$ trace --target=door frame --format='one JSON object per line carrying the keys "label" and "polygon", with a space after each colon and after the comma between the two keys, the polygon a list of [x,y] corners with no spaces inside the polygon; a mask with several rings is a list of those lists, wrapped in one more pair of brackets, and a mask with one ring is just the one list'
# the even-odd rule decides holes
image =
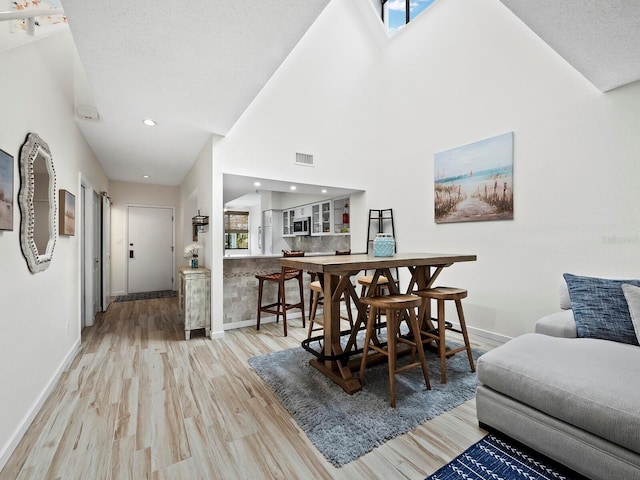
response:
{"label": "door frame", "polygon": [[[78,307],[80,328],[82,328],[84,318],[84,326],[91,326],[95,324],[94,306],[96,303],[95,292],[96,288],[93,274],[94,268],[94,259],[96,254],[94,244],[94,225],[96,220],[94,218],[94,195],[95,191],[91,182],[79,171],[79,181],[78,190],[80,193],[81,201],[79,202],[81,211],[78,217],[82,219],[83,223],[78,230],[80,233],[80,244],[78,249],[79,279],[79,303]],[[83,198],[82,194],[83,187],[85,194]]]}
{"label": "door frame", "polygon": [[160,205],[128,204],[126,204],[125,239],[126,237],[125,246],[125,261],[126,265],[125,272],[125,277],[126,293],[129,294],[129,243],[130,245],[129,236],[129,207],[150,208],[157,208],[170,209],[172,213],[172,243],[173,247],[172,258],[172,289],[175,290],[177,284],[176,273],[176,223],[175,208],[174,206]]}

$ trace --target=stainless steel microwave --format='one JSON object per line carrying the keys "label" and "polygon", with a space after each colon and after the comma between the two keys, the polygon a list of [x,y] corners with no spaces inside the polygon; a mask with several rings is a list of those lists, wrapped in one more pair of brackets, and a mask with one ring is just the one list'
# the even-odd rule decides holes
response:
{"label": "stainless steel microwave", "polygon": [[305,217],[298,219],[294,219],[293,224],[293,233],[296,235],[310,235],[310,217]]}

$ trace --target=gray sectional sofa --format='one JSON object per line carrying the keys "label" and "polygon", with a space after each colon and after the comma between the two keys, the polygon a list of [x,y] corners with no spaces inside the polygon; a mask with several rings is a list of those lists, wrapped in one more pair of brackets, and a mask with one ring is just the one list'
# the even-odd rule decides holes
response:
{"label": "gray sectional sofa", "polygon": [[[585,337],[582,323],[576,322],[573,309],[567,309],[540,319],[536,324],[535,331],[515,338],[479,358],[477,368],[479,384],[476,398],[477,416],[481,425],[500,431],[585,476],[594,479],[640,480],[640,345],[604,339]],[[567,296],[561,295],[561,307],[571,306]]]}

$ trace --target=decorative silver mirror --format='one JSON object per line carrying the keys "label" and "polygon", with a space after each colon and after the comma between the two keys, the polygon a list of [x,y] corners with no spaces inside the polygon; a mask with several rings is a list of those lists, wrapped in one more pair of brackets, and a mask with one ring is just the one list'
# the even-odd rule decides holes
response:
{"label": "decorative silver mirror", "polygon": [[57,238],[56,178],[51,153],[47,144],[36,133],[29,133],[20,151],[20,169],[21,181],[19,195],[19,202],[21,213],[21,248],[30,270],[35,273],[45,270],[49,266]]}

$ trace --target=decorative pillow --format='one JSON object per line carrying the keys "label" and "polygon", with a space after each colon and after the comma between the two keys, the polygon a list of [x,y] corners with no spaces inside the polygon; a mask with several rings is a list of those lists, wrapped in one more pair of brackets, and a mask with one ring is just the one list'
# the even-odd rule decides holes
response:
{"label": "decorative pillow", "polygon": [[622,288],[622,283],[640,287],[640,280],[617,280],[577,276],[565,273],[563,276],[567,284],[577,329],[577,336],[583,338],[598,338],[640,346]]}
{"label": "decorative pillow", "polygon": [[640,341],[640,288],[626,283],[623,283],[621,287],[627,301],[628,307],[638,341]]}

